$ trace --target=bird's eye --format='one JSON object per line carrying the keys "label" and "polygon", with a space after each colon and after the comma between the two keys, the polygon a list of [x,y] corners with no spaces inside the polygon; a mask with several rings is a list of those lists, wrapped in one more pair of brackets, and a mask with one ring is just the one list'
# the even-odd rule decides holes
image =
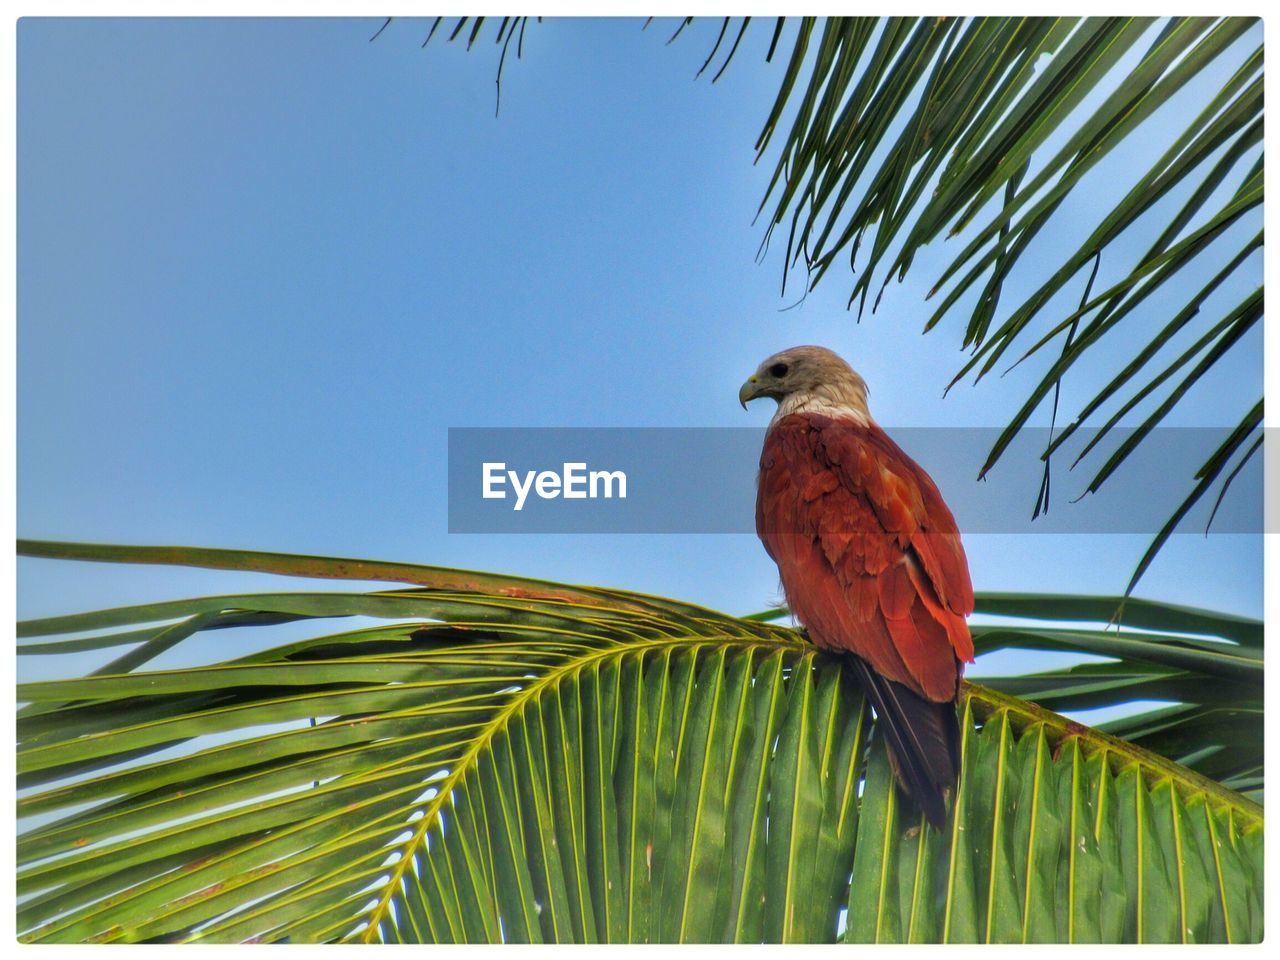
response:
{"label": "bird's eye", "polygon": [[788,373],[788,365],[785,363],[774,363],[769,369],[770,375],[775,378],[782,378]]}

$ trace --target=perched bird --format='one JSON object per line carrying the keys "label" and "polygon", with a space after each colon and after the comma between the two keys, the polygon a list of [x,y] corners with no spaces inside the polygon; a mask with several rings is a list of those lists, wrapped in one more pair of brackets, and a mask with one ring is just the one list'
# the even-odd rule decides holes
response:
{"label": "perched bird", "polygon": [[973,661],[973,647],[966,621],[974,606],[971,579],[956,523],[930,476],[889,438],[869,415],[866,382],[839,355],[818,346],[798,346],[768,357],[739,390],[741,404],[763,396],[778,401],[761,453],[756,512],[757,532],[778,569],[790,610],[817,646],[844,655],[874,708],[900,785],[933,825],[944,824],[946,795],[954,788],[959,770],[956,701],[964,663]]}

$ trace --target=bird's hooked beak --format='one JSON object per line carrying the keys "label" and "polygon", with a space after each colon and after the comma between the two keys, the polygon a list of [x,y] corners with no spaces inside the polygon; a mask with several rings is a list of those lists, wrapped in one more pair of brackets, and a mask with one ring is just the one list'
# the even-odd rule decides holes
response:
{"label": "bird's hooked beak", "polygon": [[739,389],[739,400],[745,411],[749,401],[762,397],[767,397],[780,401],[782,394],[779,382],[767,372],[756,371]]}

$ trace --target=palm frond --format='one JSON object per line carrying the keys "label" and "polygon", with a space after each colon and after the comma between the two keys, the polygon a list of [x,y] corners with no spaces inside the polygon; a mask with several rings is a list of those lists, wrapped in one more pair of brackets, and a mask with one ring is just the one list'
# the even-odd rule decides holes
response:
{"label": "palm frond", "polygon": [[[1261,21],[1250,17],[796,18],[776,18],[766,60],[790,39],[790,54],[756,143],[757,159],[777,154],[759,212],[768,216],[763,249],[776,229],[787,230],[782,282],[800,264],[811,290],[845,259],[854,278],[847,305],[875,309],[893,277],[901,281],[927,245],[952,238],[961,245],[930,284],[940,300],[923,326],[926,332],[954,315],[965,317],[962,345],[973,352],[947,387],[1058,349],[992,448],[980,471],[988,472],[1068,375],[1090,364],[1124,360],[1113,344],[1136,330],[1140,335],[1121,371],[1082,405],[1043,453],[1044,460],[1080,427],[1108,416],[1086,454],[1126,415],[1154,401],[1137,434],[1109,456],[1088,487],[1094,492],[1203,377],[1242,342],[1262,314],[1263,60]],[[1063,316],[1057,303],[1103,263],[1114,278],[1106,289]],[[732,30],[736,38],[716,77],[735,55],[752,19],[720,18],[705,70]],[[1217,481],[1221,493],[1231,485],[1217,473],[1191,478],[1187,510]],[[1220,304],[1212,293],[1229,280],[1247,288],[1234,303]],[[1013,277],[1033,290],[1011,307],[1001,301]],[[1063,214],[1063,203],[1086,191],[1101,202]],[[1168,536],[1162,530],[1135,572],[1131,589]],[[1233,457],[1252,442],[1231,432]],[[1228,264],[1206,285],[1202,266]],[[1134,252],[1152,227],[1157,235],[1140,256]],[[1167,368],[1154,365],[1167,351],[1180,352]],[[1035,242],[1051,235],[1059,246],[1053,253]],[[688,16],[671,39],[695,22]]]}
{"label": "palm frond", "polygon": [[784,627],[644,595],[408,565],[224,551],[23,542],[26,556],[174,563],[341,578],[392,577],[418,585],[371,593],[240,595],[30,621],[20,635],[73,639],[41,641],[42,649],[109,629],[112,646],[153,640],[141,624],[186,623],[185,644],[208,643],[221,626],[270,628],[285,618],[376,617],[375,623],[279,644],[246,656],[180,669],[118,672],[20,685],[18,927],[26,941],[514,942],[549,941],[1113,940],[1259,940],[1262,809],[1244,797],[1150,752],[989,688],[964,690],[964,771],[949,830],[937,831],[902,807],[870,715],[842,666]]}
{"label": "palm frond", "polygon": [[[1260,233],[1241,244],[1232,228],[1239,220],[1261,223],[1262,42],[1256,19],[1229,18],[1136,18],[828,19],[815,55],[809,48],[817,25],[806,19],[796,28],[792,63],[757,145],[763,156],[783,115],[793,114],[764,204],[772,203],[771,229],[789,223],[787,265],[802,255],[813,288],[843,253],[854,268],[865,236],[874,236],[866,262],[857,271],[850,300],[861,311],[874,287],[876,304],[893,275],[901,279],[924,246],[960,234],[964,246],[942,270],[932,290],[946,293],[924,327],[930,330],[948,315],[968,312],[963,343],[974,350],[951,384],[971,373],[981,380],[1014,348],[1023,361],[1068,335],[1059,357],[1049,365],[986,458],[984,474],[1081,359],[1097,360],[1104,336],[1144,323],[1138,308],[1153,309],[1152,295],[1193,297],[1101,392],[1081,406],[1055,447],[1104,405],[1131,391],[1097,439],[1179,369],[1204,354],[1188,375],[1176,381],[1131,443],[1112,454],[1089,486],[1092,492],[1204,374],[1228,353],[1261,315]],[[1053,216],[1067,196],[1098,183],[1095,167],[1148,138],[1161,143],[1161,130],[1172,130],[1169,146],[1147,167],[1108,169],[1108,191],[1118,199],[1097,206],[1092,230]],[[1119,278],[1065,318],[1053,317],[1055,297],[1103,257]],[[1202,309],[1210,293],[1248,264],[1259,280],[1240,305]],[[1171,369],[1144,376],[1156,354],[1193,326],[1205,332]],[[999,323],[993,323],[1009,276],[1032,277],[1049,275]],[[1047,228],[1068,245],[1066,255],[1043,272],[1042,257],[1025,256]],[[1135,261],[1125,245],[1158,216],[1165,217],[1158,239]],[[1225,70],[1225,79],[1174,120],[1171,103]],[[1223,250],[1236,254],[1221,274],[1202,289],[1196,265],[1217,260]],[[1135,583],[1168,535],[1162,532],[1133,577]],[[1170,215],[1151,213],[1162,200],[1180,197]],[[1246,436],[1227,453],[1244,450]],[[1191,503],[1209,486],[1200,482]]]}

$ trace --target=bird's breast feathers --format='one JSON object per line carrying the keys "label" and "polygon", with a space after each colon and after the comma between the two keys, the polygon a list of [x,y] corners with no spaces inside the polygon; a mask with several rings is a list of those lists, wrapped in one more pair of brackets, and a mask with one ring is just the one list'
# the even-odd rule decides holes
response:
{"label": "bird's breast feathers", "polygon": [[778,566],[786,595],[795,615],[820,646],[858,653],[881,673],[936,701],[954,699],[963,663],[974,658],[965,618],[973,611],[973,591],[957,525],[931,478],[870,419],[803,412],[787,414],[771,423],[761,456],[756,518],[758,534]]}

